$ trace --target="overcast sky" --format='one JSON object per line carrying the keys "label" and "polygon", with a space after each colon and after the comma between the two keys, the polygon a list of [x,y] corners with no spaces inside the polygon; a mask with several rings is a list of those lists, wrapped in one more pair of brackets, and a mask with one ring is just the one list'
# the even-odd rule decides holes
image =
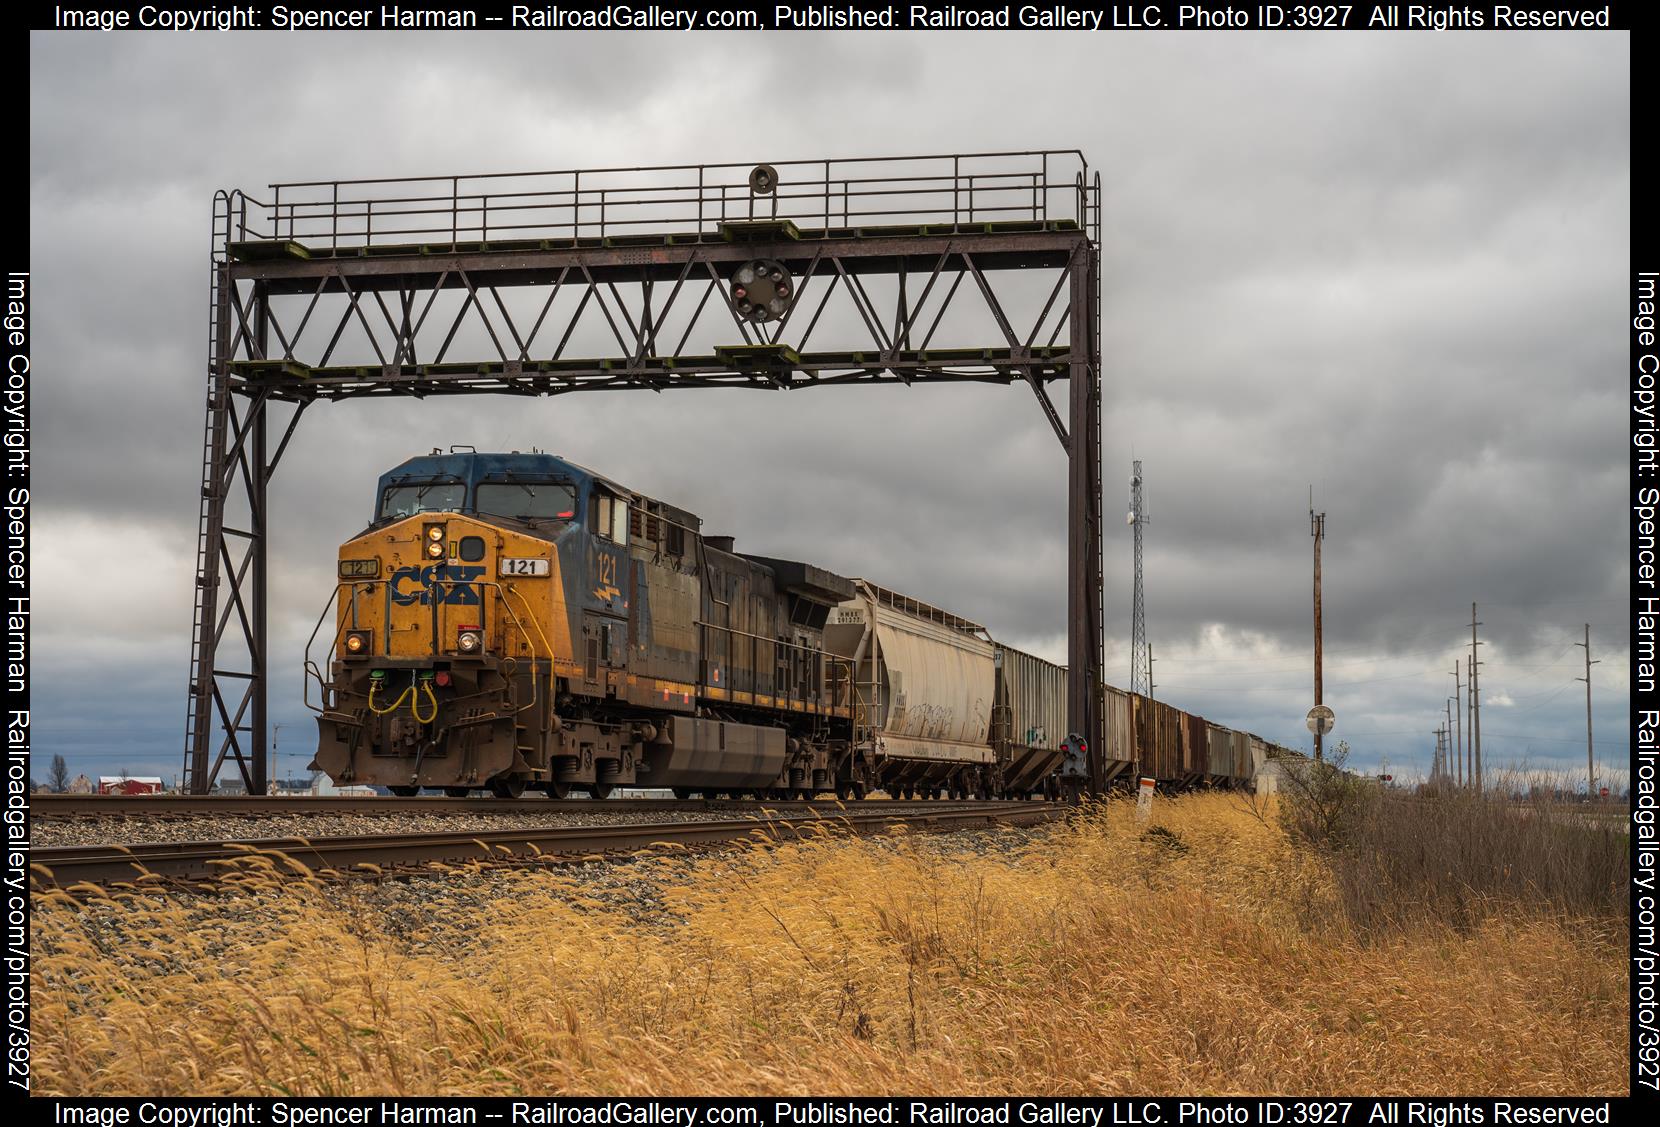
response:
{"label": "overcast sky", "polygon": [[[1080,148],[1102,176],[1107,680],[1128,685],[1132,555],[1123,513],[1131,458],[1142,459],[1147,483],[1146,603],[1159,697],[1224,724],[1305,748],[1313,681],[1308,486],[1328,518],[1324,557],[1325,697],[1360,766],[1422,771],[1469,638],[1470,602],[1482,604],[1484,759],[1584,773],[1583,625],[1592,625],[1598,760],[1629,756],[1624,374],[1630,197],[1630,38],[1624,34],[366,34],[44,34],[31,36],[30,234],[35,306],[34,737],[37,756],[64,753],[73,771],[177,774],[182,756],[205,380],[210,206],[214,190],[292,180],[939,152]],[[378,472],[432,446],[551,450],[694,512],[746,551],[808,559],[945,606],[1050,659],[1065,660],[1065,461],[1027,388],[970,386],[324,404],[307,415],[273,485],[273,712],[283,775],[300,775],[316,734],[301,700],[301,648],[332,586],[334,548],[366,523]]]}

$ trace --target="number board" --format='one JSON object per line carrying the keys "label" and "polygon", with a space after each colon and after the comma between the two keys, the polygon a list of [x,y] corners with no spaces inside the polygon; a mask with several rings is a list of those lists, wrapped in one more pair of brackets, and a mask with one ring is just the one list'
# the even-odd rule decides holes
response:
{"label": "number board", "polygon": [[518,558],[502,557],[499,561],[499,575],[504,576],[549,576],[549,560],[545,558]]}

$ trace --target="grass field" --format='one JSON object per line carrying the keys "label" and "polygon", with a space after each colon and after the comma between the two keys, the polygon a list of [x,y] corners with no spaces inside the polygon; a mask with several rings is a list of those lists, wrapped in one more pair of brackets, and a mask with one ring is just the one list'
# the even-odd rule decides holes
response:
{"label": "grass field", "polygon": [[[36,894],[33,947],[35,1091],[43,1094],[976,1093],[1622,1093],[1628,1068],[1626,919],[1598,899],[1565,901],[1525,881],[1488,887],[1449,870],[1467,889],[1451,912],[1432,897],[1367,914],[1353,867],[1291,841],[1272,812],[1220,794],[1157,801],[1151,826],[1138,825],[1125,802],[1094,809],[1053,830],[870,841],[823,838],[692,857],[669,853],[623,865],[495,870],[416,880],[331,884],[251,866],[242,896]],[[1408,875],[1416,887],[1441,881],[1433,863]]]}

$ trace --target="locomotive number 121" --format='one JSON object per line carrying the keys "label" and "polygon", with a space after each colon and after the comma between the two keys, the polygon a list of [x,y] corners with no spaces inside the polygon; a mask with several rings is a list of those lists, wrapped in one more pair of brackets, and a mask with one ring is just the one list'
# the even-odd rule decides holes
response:
{"label": "locomotive number 121", "polygon": [[510,558],[504,557],[499,560],[499,574],[506,576],[547,576],[549,572],[549,561],[545,558]]}

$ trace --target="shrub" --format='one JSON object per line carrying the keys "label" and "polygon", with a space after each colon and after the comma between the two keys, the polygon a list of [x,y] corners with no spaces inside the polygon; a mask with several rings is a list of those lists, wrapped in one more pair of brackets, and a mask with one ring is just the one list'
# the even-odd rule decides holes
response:
{"label": "shrub", "polygon": [[1375,785],[1352,774],[1346,768],[1349,752],[1348,744],[1340,741],[1325,759],[1279,759],[1281,800],[1278,810],[1282,827],[1293,841],[1326,852],[1337,852],[1348,848],[1376,793]]}
{"label": "shrub", "polygon": [[1502,913],[1585,922],[1622,944],[1628,929],[1629,840],[1613,820],[1594,817],[1585,807],[1555,800],[1555,787],[1522,787],[1520,777],[1500,777],[1483,793],[1444,785],[1415,794],[1380,787],[1345,770],[1349,749],[1341,742],[1327,761],[1283,761],[1279,818],[1290,840],[1325,859],[1346,923],[1363,935],[1429,921],[1467,931]]}

